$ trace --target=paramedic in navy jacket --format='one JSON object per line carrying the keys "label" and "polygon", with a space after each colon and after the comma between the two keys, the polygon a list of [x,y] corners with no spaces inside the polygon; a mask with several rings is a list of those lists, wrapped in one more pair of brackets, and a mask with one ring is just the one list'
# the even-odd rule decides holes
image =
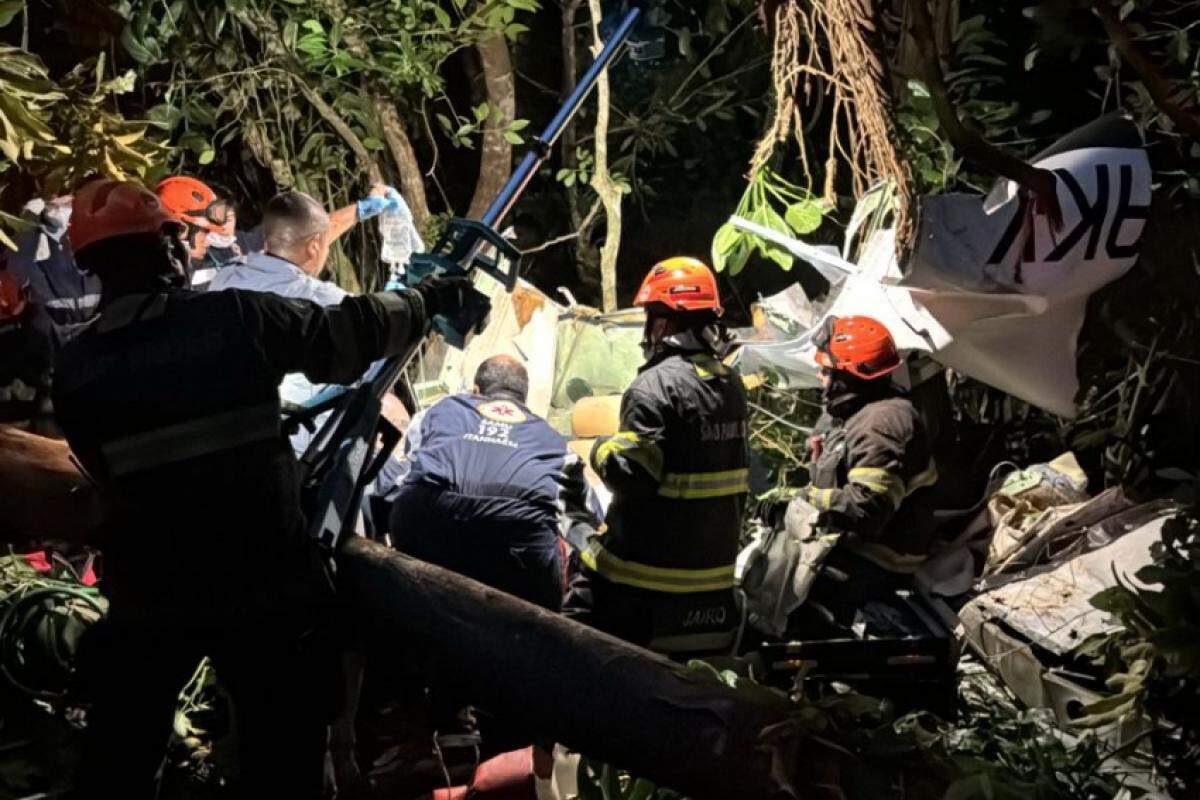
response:
{"label": "paramedic in navy jacket", "polygon": [[474,377],[474,393],[449,396],[414,417],[406,438],[406,471],[395,490],[390,520],[391,542],[400,550],[557,612],[561,606],[564,578],[560,541],[572,526],[598,524],[590,506],[583,463],[548,424],[524,405],[528,391],[528,375],[523,365],[511,356],[497,355],[481,363]]}

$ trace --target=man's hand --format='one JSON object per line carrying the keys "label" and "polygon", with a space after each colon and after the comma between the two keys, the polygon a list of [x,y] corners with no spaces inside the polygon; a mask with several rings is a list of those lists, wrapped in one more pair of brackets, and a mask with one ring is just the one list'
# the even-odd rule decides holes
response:
{"label": "man's hand", "polygon": [[386,211],[399,209],[399,193],[392,187],[382,184],[374,184],[366,197],[357,202],[357,217],[359,221],[368,220]]}

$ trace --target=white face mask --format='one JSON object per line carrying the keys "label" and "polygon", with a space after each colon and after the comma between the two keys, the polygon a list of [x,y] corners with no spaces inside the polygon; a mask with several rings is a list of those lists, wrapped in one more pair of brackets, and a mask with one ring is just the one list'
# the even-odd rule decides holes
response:
{"label": "white face mask", "polygon": [[236,247],[236,235],[227,235],[219,233],[209,232],[207,235],[206,240],[209,247],[221,249],[232,249]]}
{"label": "white face mask", "polygon": [[41,215],[42,229],[50,236],[57,240],[67,230],[71,216],[73,206],[69,203],[48,203]]}

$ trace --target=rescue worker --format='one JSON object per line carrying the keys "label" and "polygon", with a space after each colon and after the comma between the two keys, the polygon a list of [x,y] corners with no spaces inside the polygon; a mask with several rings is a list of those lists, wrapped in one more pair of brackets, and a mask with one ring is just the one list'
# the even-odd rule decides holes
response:
{"label": "rescue worker", "polygon": [[[277,194],[266,206],[262,223],[265,251],[252,253],[220,270],[209,285],[208,290],[240,289],[267,292],[285,297],[309,300],[325,306],[336,305],[350,295],[335,283],[320,279],[328,259],[332,242],[346,227],[346,214],[339,212],[328,214],[314,198],[297,190]],[[299,407],[327,387],[308,380],[302,373],[285,376],[280,388],[282,399],[289,408]],[[401,430],[408,424],[408,412],[393,394],[384,397],[384,416]],[[360,202],[359,218],[366,218],[381,211],[388,202],[384,194],[374,194]],[[296,454],[302,454],[312,437],[306,429],[299,429],[291,438]],[[387,187],[379,187],[381,192],[387,192]]]}
{"label": "rescue worker", "polygon": [[30,224],[17,238],[18,249],[9,259],[9,268],[17,281],[28,286],[30,304],[34,307],[32,324],[46,335],[55,349],[67,341],[94,315],[100,296],[99,282],[93,277],[81,274],[76,267],[67,231],[72,209],[72,197],[66,196],[46,201],[38,199],[26,204],[23,219]]}
{"label": "rescue worker", "polygon": [[54,388],[55,405],[68,442],[110,508],[103,585],[111,603],[107,618],[90,631],[79,666],[93,700],[79,794],[85,797],[152,798],[173,719],[176,697],[204,654],[212,659],[236,706],[243,797],[320,798],[328,723],[335,709],[339,666],[328,623],[332,591],[323,556],[307,535],[300,507],[298,463],[280,431],[279,381],[286,372],[301,370],[317,381],[352,381],[375,359],[401,352],[426,330],[430,315],[459,306],[462,281],[431,279],[415,290],[346,298],[334,308],[252,292],[199,293],[186,289],[189,258],[181,228],[152,193],[135,184],[95,179],[78,190],[70,232],[80,267],[101,278],[102,294],[98,318],[59,353]]}
{"label": "rescue worker", "polygon": [[[237,266],[238,260],[228,255],[254,257],[259,250],[246,245],[250,252],[242,253],[243,245],[239,243],[236,228],[236,215],[232,204],[203,182],[190,176],[171,176],[159,182],[156,192],[161,203],[175,218],[186,226],[186,236],[193,264],[192,288],[205,289],[226,266]],[[388,206],[388,193],[396,191],[381,184],[373,187],[368,197],[328,214],[328,245],[332,243],[356,224],[382,213]],[[209,251],[216,247],[222,254],[221,259]],[[257,237],[251,234],[246,237],[247,242]],[[230,282],[226,288],[238,285]],[[340,302],[340,296],[331,302]]]}
{"label": "rescue worker", "polygon": [[188,246],[191,260],[191,288],[203,290],[211,281],[217,271],[215,266],[205,265],[209,246],[209,235],[219,233],[231,222],[231,205],[205,183],[193,177],[180,175],[167,177],[157,185],[156,194],[163,208],[185,227],[185,240]]}
{"label": "rescue worker", "polygon": [[928,489],[938,480],[930,440],[916,408],[888,377],[902,364],[891,334],[883,324],[867,316],[828,317],[813,341],[817,348],[815,359],[822,369],[824,412],[815,427],[807,500],[821,512],[817,525],[843,534],[842,547],[889,572],[913,572],[925,560],[933,535],[933,506]]}
{"label": "rescue worker", "polygon": [[573,584],[565,607],[568,615],[625,639],[664,652],[716,650],[731,645],[737,616],[733,600],[734,568],[748,483],[745,391],[738,374],[720,361],[731,347],[729,334],[720,322],[722,310],[715,278],[709,268],[696,259],[681,257],[660,262],[647,274],[634,302],[647,310],[643,346],[647,360],[622,398],[619,433],[598,441],[591,452],[591,464],[614,494],[606,519],[607,531],[581,552],[582,572]]}
{"label": "rescue worker", "polygon": [[589,493],[582,460],[567,448],[561,435],[525,406],[529,384],[526,368],[512,356],[496,355],[482,362],[474,375],[474,392],[450,396],[416,415],[406,437],[406,470],[394,491],[390,521],[392,543],[400,550],[554,611],[560,610],[564,588],[564,571],[559,542],[573,524],[593,528],[599,523],[589,508]]}

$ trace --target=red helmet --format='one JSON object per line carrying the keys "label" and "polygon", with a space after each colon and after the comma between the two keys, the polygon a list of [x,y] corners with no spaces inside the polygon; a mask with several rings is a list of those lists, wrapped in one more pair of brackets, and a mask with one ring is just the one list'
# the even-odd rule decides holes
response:
{"label": "red helmet", "polygon": [[226,223],[228,215],[228,206],[215,192],[211,187],[199,180],[188,176],[172,176],[161,181],[156,188],[156,193],[163,206],[179,221],[204,230],[215,230]]}
{"label": "red helmet", "polygon": [[176,220],[165,211],[155,195],[139,184],[108,179],[98,179],[86,183],[75,192],[68,233],[73,250],[78,253],[91,244],[104,239],[138,233],[157,233],[165,225],[175,224]]}
{"label": "red helmet", "polygon": [[634,306],[645,306],[655,303],[660,303],[676,311],[713,310],[718,316],[723,313],[715,277],[712,272],[703,262],[691,257],[674,257],[657,263],[646,276],[634,300]]}
{"label": "red helmet", "polygon": [[816,348],[815,361],[824,368],[843,370],[863,379],[869,380],[889,374],[900,366],[901,361],[892,336],[885,326],[873,318],[865,316],[853,316],[839,317],[829,316],[814,338]]}
{"label": "red helmet", "polygon": [[18,319],[22,314],[26,305],[26,295],[24,289],[18,285],[17,281],[7,269],[0,269],[0,324]]}

